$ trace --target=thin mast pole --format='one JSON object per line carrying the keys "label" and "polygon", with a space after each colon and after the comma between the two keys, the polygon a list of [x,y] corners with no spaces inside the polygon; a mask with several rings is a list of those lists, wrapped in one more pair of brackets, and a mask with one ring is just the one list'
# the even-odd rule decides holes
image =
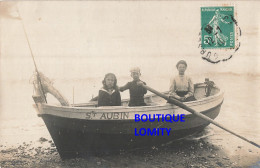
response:
{"label": "thin mast pole", "polygon": [[17,7],[16,8],[17,12],[21,21],[24,33],[29,47],[30,51],[33,61],[35,68],[36,74],[37,72],[37,77],[39,81],[40,87],[43,94],[44,99],[47,104],[47,101],[44,91],[40,77],[40,76],[35,60],[31,47],[30,43],[29,42],[29,41],[25,28],[22,18],[19,11]]}

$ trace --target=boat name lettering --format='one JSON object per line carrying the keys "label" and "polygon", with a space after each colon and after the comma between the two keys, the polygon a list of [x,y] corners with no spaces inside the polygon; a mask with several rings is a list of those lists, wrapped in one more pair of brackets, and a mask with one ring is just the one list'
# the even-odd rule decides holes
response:
{"label": "boat name lettering", "polygon": [[93,111],[91,112],[87,112],[86,115],[86,119],[91,119],[96,118],[94,119],[108,120],[115,119],[113,120],[122,119],[128,119],[129,117],[129,112],[115,112],[101,113],[97,113]]}
{"label": "boat name lettering", "polygon": [[128,119],[129,115],[129,112],[115,112],[111,113],[102,113],[102,114],[100,118],[101,119]]}
{"label": "boat name lettering", "polygon": [[97,113],[93,111],[89,112],[87,112],[86,115],[86,119],[90,119],[95,118],[95,117]]}

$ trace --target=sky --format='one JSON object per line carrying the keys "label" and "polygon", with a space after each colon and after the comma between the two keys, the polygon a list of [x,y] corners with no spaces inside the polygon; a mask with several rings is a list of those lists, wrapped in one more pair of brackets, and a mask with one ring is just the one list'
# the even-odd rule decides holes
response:
{"label": "sky", "polygon": [[[40,70],[54,78],[81,77],[85,72],[85,77],[103,76],[107,72],[112,72],[129,75],[129,69],[134,66],[140,66],[144,73],[151,75],[157,75],[164,74],[170,71],[175,73],[175,65],[179,59],[184,59],[188,62],[190,73],[215,72],[230,72],[242,74],[260,74],[259,66],[260,52],[259,46],[260,42],[260,12],[260,3],[256,1],[246,2],[231,2],[179,1],[123,1],[98,1],[58,1],[54,2],[48,1],[22,1],[20,2],[1,2],[0,24],[1,74],[1,80],[28,79],[33,71],[33,63],[22,25],[23,22],[34,57]],[[237,40],[242,43],[239,50],[231,60],[215,65],[201,59],[199,46],[200,18],[200,6],[219,6],[221,5],[230,5],[235,7],[235,16],[242,31],[242,36]],[[22,19],[18,19],[17,8]],[[249,16],[248,12],[255,12]]]}

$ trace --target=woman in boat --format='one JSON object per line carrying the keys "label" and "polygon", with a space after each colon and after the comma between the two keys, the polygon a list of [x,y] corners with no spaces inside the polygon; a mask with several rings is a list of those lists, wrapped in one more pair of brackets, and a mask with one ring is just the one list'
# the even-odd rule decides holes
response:
{"label": "woman in boat", "polygon": [[107,75],[106,73],[104,80],[102,81],[103,85],[103,87],[99,90],[98,101],[98,106],[121,106],[121,98],[119,90],[117,85],[117,81],[116,76],[112,73],[108,73]]}
{"label": "woman in boat", "polygon": [[146,106],[146,103],[144,101],[144,96],[147,92],[147,90],[140,85],[144,84],[145,85],[146,83],[140,80],[141,73],[140,72],[140,68],[136,67],[130,70],[131,74],[131,76],[133,79],[133,81],[129,82],[125,85],[122,87],[120,87],[120,91],[122,92],[128,89],[129,89],[130,95],[130,101],[128,105],[131,106]]}
{"label": "woman in boat", "polygon": [[195,100],[194,95],[194,86],[192,81],[190,77],[185,75],[185,72],[187,68],[187,64],[186,61],[182,60],[180,60],[176,65],[177,70],[178,68],[179,74],[179,75],[173,78],[173,79],[170,84],[170,92],[169,96],[173,98],[177,99],[184,102],[188,101],[192,101]]}

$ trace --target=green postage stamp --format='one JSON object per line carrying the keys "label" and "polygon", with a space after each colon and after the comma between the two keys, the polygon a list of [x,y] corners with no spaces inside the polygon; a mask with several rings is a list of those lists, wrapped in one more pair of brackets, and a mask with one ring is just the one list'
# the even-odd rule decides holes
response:
{"label": "green postage stamp", "polygon": [[211,48],[212,49],[217,48],[228,48],[232,49],[235,47],[235,43],[234,12],[234,7],[230,6],[226,6],[228,7],[201,7],[201,28],[202,26],[201,35],[201,45],[203,49],[207,49]]}

